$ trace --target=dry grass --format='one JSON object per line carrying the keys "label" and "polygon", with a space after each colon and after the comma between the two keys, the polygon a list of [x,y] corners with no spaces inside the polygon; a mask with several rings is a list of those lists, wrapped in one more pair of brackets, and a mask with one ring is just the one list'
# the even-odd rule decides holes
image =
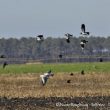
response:
{"label": "dry grass", "polygon": [[[78,97],[93,96],[110,96],[110,74],[98,73],[99,74],[94,73],[84,74],[86,75],[77,74],[77,73],[72,76],[71,77],[69,73],[59,73],[54,75],[54,77],[50,78],[48,81],[46,86],[42,86],[40,82],[39,74],[34,74],[30,73],[32,74],[20,74],[20,75],[4,74],[0,75],[0,96],[3,97],[9,97],[7,98],[16,97],[51,97],[49,96],[58,97],[75,97],[80,96]],[[68,78],[69,79],[71,80],[71,83],[67,83]]]}

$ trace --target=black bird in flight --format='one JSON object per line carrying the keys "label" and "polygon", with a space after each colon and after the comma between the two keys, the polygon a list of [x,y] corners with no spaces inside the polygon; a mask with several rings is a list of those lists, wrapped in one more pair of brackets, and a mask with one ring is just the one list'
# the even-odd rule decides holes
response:
{"label": "black bird in flight", "polygon": [[59,58],[62,58],[64,56],[61,54],[59,54]]}
{"label": "black bird in flight", "polygon": [[1,55],[0,58],[6,58],[6,56],[5,55]]}
{"label": "black bird in flight", "polygon": [[5,61],[3,64],[3,69],[8,65],[7,61],[6,63]]}
{"label": "black bird in flight", "polygon": [[38,42],[39,40],[39,42],[44,40],[44,39],[43,35],[38,35],[36,38]]}
{"label": "black bird in flight", "polygon": [[89,35],[90,33],[91,32],[86,32],[85,24],[82,24],[81,27],[81,33],[79,34],[84,35]]}
{"label": "black bird in flight", "polygon": [[83,40],[82,39],[80,43],[82,50],[83,50],[85,46],[85,44],[89,41]]}
{"label": "black bird in flight", "polygon": [[68,33],[66,35],[65,33],[67,43],[70,43],[70,39],[73,35]]}

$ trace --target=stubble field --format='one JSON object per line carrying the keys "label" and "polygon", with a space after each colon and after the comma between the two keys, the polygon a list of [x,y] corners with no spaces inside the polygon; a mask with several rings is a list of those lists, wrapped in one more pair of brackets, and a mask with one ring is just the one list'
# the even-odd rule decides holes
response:
{"label": "stubble field", "polygon": [[[81,109],[87,110],[85,109],[94,110],[102,109],[107,110],[109,108],[110,104],[110,80],[109,67],[108,65],[103,63],[99,64],[92,64],[90,65],[87,63],[83,64],[67,64],[65,65],[63,64],[59,65],[59,64],[52,67],[52,65],[49,65],[54,72],[54,76],[50,78],[45,86],[42,86],[41,84],[39,75],[44,71],[48,71],[49,68],[47,64],[37,65],[30,65],[32,69],[31,73],[30,71],[29,73],[24,72],[25,69],[19,65],[20,66],[11,65],[7,66],[4,71],[1,68],[0,83],[0,110],[30,110],[40,110],[38,109],[45,110],[50,110],[54,109],[58,110],[83,110]],[[35,70],[34,66],[35,66],[37,71],[38,71],[37,67],[42,67],[42,70],[38,72],[33,72],[33,70]],[[83,76],[81,73],[82,68],[84,70],[85,68],[85,73]],[[29,65],[23,65],[24,67],[29,69]],[[67,83],[67,80],[70,80],[70,83]],[[74,65],[77,67],[74,69]],[[70,75],[72,71],[73,75]],[[5,73],[2,72],[5,71]],[[58,67],[63,67],[61,68]],[[13,70],[15,69],[16,71]]]}

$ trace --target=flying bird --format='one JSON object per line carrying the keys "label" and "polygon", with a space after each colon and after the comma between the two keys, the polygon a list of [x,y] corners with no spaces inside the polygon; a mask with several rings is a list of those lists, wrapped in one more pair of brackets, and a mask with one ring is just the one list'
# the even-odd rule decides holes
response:
{"label": "flying bird", "polygon": [[43,87],[45,85],[50,76],[54,76],[54,74],[50,71],[52,70],[48,71],[49,72],[42,74],[44,75],[40,75],[41,80]]}
{"label": "flying bird", "polygon": [[82,39],[80,43],[82,50],[83,50],[85,46],[85,44],[89,41],[83,40]]}
{"label": "flying bird", "polygon": [[82,24],[81,27],[81,31],[83,31],[79,34],[84,35],[89,35],[91,33],[87,32],[86,31],[85,24]]}
{"label": "flying bird", "polygon": [[8,65],[7,61],[6,63],[5,61],[3,64],[3,70],[6,66],[7,65]]}
{"label": "flying bird", "polygon": [[6,58],[5,55],[1,55],[0,58]]}
{"label": "flying bird", "polygon": [[70,43],[70,39],[73,35],[68,33],[66,35],[65,33],[67,43]]}
{"label": "flying bird", "polygon": [[100,58],[100,62],[103,62],[103,60],[104,59]]}
{"label": "flying bird", "polygon": [[60,53],[59,58],[62,58],[64,56],[61,54]]}
{"label": "flying bird", "polygon": [[36,37],[37,41],[43,41],[44,39],[43,35],[39,35]]}

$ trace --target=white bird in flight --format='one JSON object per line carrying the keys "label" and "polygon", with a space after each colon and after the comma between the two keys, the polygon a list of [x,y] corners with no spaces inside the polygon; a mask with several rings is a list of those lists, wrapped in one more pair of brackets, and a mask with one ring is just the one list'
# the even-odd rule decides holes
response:
{"label": "white bird in flight", "polygon": [[54,76],[54,74],[50,71],[52,70],[48,71],[49,72],[42,74],[44,75],[40,75],[41,80],[43,87],[45,85],[50,76]]}

